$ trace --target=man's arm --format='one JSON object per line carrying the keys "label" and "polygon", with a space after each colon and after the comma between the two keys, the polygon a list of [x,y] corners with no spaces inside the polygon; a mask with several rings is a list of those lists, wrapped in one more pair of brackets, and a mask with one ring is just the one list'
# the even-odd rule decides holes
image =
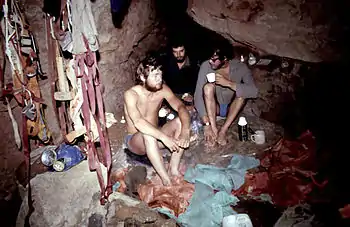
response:
{"label": "man's arm", "polygon": [[258,90],[255,84],[252,74],[251,70],[249,70],[246,66],[236,73],[242,73],[242,79],[241,81],[237,83],[234,83],[230,86],[232,86],[236,92],[237,97],[245,98],[256,98],[258,94]]}
{"label": "man's arm", "polygon": [[[209,73],[209,68],[210,68],[208,60],[202,63],[202,64],[199,71],[197,81],[196,88],[194,96],[194,100],[195,106],[201,118],[208,118],[205,106],[203,94],[203,88],[206,83],[207,83],[206,74]],[[208,121],[207,119],[206,122]]]}
{"label": "man's arm", "polygon": [[181,134],[188,133],[189,133],[190,127],[190,116],[188,111],[182,101],[178,99],[167,85],[163,85],[163,87],[165,94],[165,98],[169,104],[174,110],[178,112],[179,120],[180,118],[182,128],[181,129]]}
{"label": "man's arm", "polygon": [[130,117],[134,125],[137,130],[144,134],[149,135],[157,139],[162,140],[166,137],[166,135],[143,118],[137,107],[137,103],[138,95],[135,91],[131,90],[129,90],[124,93],[124,100],[128,114]]}

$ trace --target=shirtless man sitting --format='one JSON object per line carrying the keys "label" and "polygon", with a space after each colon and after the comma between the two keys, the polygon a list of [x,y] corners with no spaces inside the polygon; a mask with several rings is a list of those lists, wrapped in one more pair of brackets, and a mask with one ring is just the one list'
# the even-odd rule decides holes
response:
{"label": "shirtless man sitting", "polygon": [[[130,151],[138,155],[147,155],[153,166],[159,175],[164,185],[170,185],[171,183],[169,174],[175,176],[179,175],[179,168],[180,160],[185,149],[189,147],[190,131],[190,116],[185,106],[163,82],[162,77],[162,72],[158,60],[152,56],[148,56],[140,65],[137,70],[136,78],[138,85],[134,86],[125,92],[124,97],[125,104],[124,105],[125,118],[127,123],[128,134],[124,140]],[[173,109],[178,112],[178,117],[166,123],[162,128],[158,128],[158,113],[164,99],[168,102]],[[160,150],[166,147],[172,152],[172,154],[168,171],[166,170]]]}

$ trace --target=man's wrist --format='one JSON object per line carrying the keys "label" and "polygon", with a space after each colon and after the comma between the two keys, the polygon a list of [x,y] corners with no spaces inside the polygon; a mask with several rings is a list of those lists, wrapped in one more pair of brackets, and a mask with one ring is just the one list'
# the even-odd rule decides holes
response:
{"label": "man's wrist", "polygon": [[162,141],[165,139],[166,135],[167,134],[162,133],[159,137],[159,140]]}

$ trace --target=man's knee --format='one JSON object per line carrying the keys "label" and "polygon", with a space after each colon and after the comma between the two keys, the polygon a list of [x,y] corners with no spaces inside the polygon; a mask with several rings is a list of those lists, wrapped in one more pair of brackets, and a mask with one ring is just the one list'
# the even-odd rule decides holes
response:
{"label": "man's knee", "polygon": [[203,88],[203,90],[204,96],[209,97],[213,97],[215,92],[215,85],[211,83],[206,83]]}
{"label": "man's knee", "polygon": [[242,109],[242,105],[243,106],[245,102],[245,98],[239,97],[235,97],[229,105],[231,107],[229,108],[234,107],[241,107]]}
{"label": "man's knee", "polygon": [[244,103],[245,99],[246,98],[240,97],[235,97],[233,101],[235,101],[239,103]]}

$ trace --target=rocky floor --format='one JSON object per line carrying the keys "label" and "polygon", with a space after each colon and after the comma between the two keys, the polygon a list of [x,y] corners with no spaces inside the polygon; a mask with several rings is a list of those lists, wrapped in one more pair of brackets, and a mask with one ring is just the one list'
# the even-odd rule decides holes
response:
{"label": "rocky floor", "polygon": [[[97,182],[96,174],[88,171],[87,162],[84,162],[66,172],[58,173],[49,172],[38,175],[31,180],[32,188],[32,194],[35,201],[34,205],[36,210],[32,215],[30,220],[32,226],[39,226],[41,222],[49,226],[73,226],[73,225],[94,227],[107,226],[177,226],[174,221],[148,208],[144,203],[116,192],[110,197],[110,202],[104,207],[99,206],[99,188]],[[204,144],[202,132],[196,140],[192,142],[190,147],[185,153],[182,163],[184,168],[198,164],[209,164],[217,166],[226,166],[233,154],[244,154],[258,157],[265,149],[276,142],[283,134],[282,128],[259,118],[250,116],[245,116],[252,130],[264,130],[266,134],[266,139],[267,143],[263,145],[257,145],[250,141],[242,142],[238,141],[237,126],[237,122],[234,122],[229,133],[229,143],[223,147],[218,145],[214,147],[209,147]],[[108,129],[113,156],[112,178],[121,169],[137,165],[141,165],[139,162],[131,161],[125,153],[123,147],[123,139],[126,134],[125,125],[118,122]],[[27,209],[26,203],[23,203],[17,219],[17,224],[23,222]],[[145,165],[147,168],[147,175],[150,177],[155,174],[152,167]],[[169,153],[164,152],[164,157],[169,157]],[[219,126],[224,121],[218,121]],[[68,210],[63,207],[71,207]],[[23,201],[27,201],[25,197]],[[120,120],[120,117],[115,117]]]}
{"label": "rocky floor", "polygon": [[[221,146],[217,145],[213,147],[206,146],[203,137],[203,132],[199,135],[198,139],[192,142],[189,149],[185,152],[182,163],[182,168],[186,168],[189,166],[194,166],[197,164],[208,164],[223,167],[227,165],[234,154],[240,154],[258,157],[269,147],[277,142],[283,135],[283,130],[282,128],[260,118],[250,116],[246,116],[249,126],[253,131],[260,130],[264,130],[266,134],[266,143],[263,145],[257,145],[251,141],[244,142],[238,141],[237,124],[235,121],[230,129],[228,137],[229,143],[225,146]],[[136,165],[142,165],[147,168],[148,178],[149,178],[156,174],[151,166],[142,164],[140,162],[130,161],[130,160],[122,148],[123,138],[120,132],[125,132],[125,125],[118,123],[109,129],[109,130],[113,152],[113,169],[116,179],[119,172],[118,170]],[[253,222],[258,223],[262,226],[272,226],[280,214],[269,204],[264,203],[254,204],[250,201],[248,206],[246,202],[242,201],[242,203],[236,208],[243,212],[248,208],[252,212],[260,215],[253,217]],[[129,222],[138,222],[142,215],[147,214],[147,212],[140,212],[135,216],[129,214],[129,218],[118,217],[119,213],[117,212],[115,218],[124,223]],[[170,159],[170,152],[163,152],[166,161]],[[223,120],[218,121],[218,125],[223,125]],[[266,214],[260,210],[267,210]],[[140,226],[149,226],[144,223]],[[132,208],[125,208],[124,211]],[[154,227],[159,225],[150,225]],[[255,207],[259,207],[259,209],[255,209]]]}

